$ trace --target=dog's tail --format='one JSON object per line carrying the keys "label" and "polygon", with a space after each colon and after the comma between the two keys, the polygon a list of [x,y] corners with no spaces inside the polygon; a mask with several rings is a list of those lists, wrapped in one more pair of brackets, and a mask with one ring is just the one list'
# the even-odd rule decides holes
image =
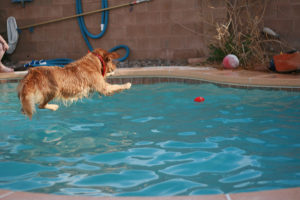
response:
{"label": "dog's tail", "polygon": [[22,105],[22,112],[26,115],[31,119],[35,111],[35,89],[34,85],[30,84],[29,82],[23,81],[22,81],[19,86],[18,91],[18,96]]}

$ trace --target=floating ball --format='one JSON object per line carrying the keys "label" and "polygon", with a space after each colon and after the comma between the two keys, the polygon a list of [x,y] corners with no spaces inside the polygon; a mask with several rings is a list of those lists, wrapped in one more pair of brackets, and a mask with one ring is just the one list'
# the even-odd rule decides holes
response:
{"label": "floating ball", "polygon": [[204,98],[199,96],[200,97],[196,97],[194,100],[194,102],[203,102],[205,99]]}
{"label": "floating ball", "polygon": [[237,58],[238,57],[232,54],[228,54],[228,55],[224,57],[223,62],[223,64],[224,68],[231,69],[237,68],[239,65],[239,59]]}

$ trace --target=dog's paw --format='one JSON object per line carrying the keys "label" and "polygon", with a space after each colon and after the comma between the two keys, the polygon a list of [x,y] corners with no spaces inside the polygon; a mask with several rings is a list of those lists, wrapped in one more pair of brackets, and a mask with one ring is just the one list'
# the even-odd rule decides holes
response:
{"label": "dog's paw", "polygon": [[130,89],[132,84],[128,82],[128,83],[125,84],[125,89]]}
{"label": "dog's paw", "polygon": [[114,70],[113,72],[107,73],[106,76],[108,77],[109,76],[113,76],[115,74]]}
{"label": "dog's paw", "polygon": [[54,104],[48,104],[44,107],[53,111],[55,111],[60,107],[58,105]]}

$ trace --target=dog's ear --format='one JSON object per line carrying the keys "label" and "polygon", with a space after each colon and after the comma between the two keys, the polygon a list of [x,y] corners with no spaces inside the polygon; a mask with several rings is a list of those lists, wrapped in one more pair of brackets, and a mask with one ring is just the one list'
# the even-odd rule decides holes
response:
{"label": "dog's ear", "polygon": [[120,55],[119,54],[115,52],[113,52],[105,54],[104,58],[106,62],[113,61],[111,60],[116,59],[120,57]]}

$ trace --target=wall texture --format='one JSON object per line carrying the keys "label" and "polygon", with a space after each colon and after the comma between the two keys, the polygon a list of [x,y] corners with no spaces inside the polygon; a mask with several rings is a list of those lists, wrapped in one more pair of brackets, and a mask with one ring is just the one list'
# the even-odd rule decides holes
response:
{"label": "wall texture", "polygon": [[269,0],[269,4],[265,14],[264,21],[265,26],[267,26],[273,29],[280,34],[280,38],[285,41],[287,41],[289,45],[300,50],[300,0]]}
{"label": "wall texture", "polygon": [[[226,7],[223,0],[211,0],[209,6],[202,0],[153,0],[149,3],[145,3],[135,6],[132,10],[128,7],[118,9],[110,12],[108,29],[105,35],[100,39],[90,39],[94,48],[99,47],[103,48],[107,50],[119,44],[125,44],[129,46],[131,50],[129,60],[150,59],[175,60],[182,60],[193,57],[200,57],[208,54],[207,47],[208,42],[215,31],[213,26],[208,23],[212,18],[216,21],[223,21],[226,17]],[[32,33],[27,30],[22,31],[17,48],[12,57],[13,60],[22,60],[41,59],[60,58],[64,57],[76,59],[87,53],[88,49],[81,35],[79,27],[76,19],[72,19],[67,21],[36,27]],[[0,32],[6,31],[6,18],[13,15],[17,20],[18,26],[22,26],[43,21],[75,14],[75,0],[34,0],[30,3],[26,3],[25,9],[19,4],[12,4],[10,0],[0,0]],[[300,48],[300,0],[271,0],[266,13],[265,20],[265,24],[276,31],[285,39],[296,47]],[[101,14],[95,14],[84,18],[88,28],[92,33],[98,33],[100,29]],[[84,11],[89,11],[101,8],[101,0],[82,0]],[[128,0],[109,0],[109,6],[117,5],[130,2]]]}

